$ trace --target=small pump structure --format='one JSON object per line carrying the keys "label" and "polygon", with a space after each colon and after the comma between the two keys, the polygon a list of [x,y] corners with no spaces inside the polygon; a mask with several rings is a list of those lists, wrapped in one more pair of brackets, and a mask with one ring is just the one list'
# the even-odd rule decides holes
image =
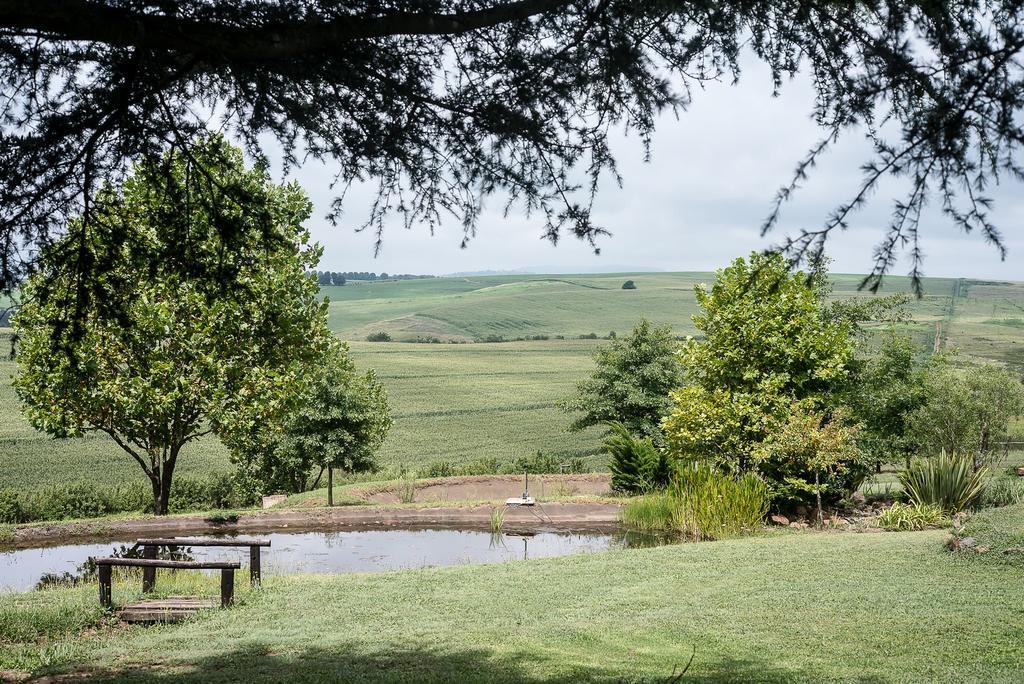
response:
{"label": "small pump structure", "polygon": [[529,496],[529,487],[528,470],[524,474],[525,481],[524,484],[524,491],[521,497],[511,497],[506,500],[505,505],[509,507],[535,506],[536,502],[534,498]]}

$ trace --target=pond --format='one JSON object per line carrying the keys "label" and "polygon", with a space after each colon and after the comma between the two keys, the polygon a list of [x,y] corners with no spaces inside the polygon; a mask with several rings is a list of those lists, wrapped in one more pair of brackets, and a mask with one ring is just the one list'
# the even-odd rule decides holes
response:
{"label": "pond", "polygon": [[[263,550],[262,568],[264,576],[277,574],[372,572],[401,569],[502,562],[595,552],[618,548],[644,547],[668,543],[665,538],[629,531],[572,533],[561,531],[544,531],[521,534],[493,534],[476,530],[440,529],[390,529],[363,531],[322,531],[231,536],[238,539],[255,538],[271,539],[271,547]],[[52,582],[92,578],[90,558],[130,554],[131,542],[105,542],[0,551],[0,590],[24,591]],[[245,569],[248,565],[248,549],[193,547],[180,550],[184,558],[196,560],[239,560]]]}

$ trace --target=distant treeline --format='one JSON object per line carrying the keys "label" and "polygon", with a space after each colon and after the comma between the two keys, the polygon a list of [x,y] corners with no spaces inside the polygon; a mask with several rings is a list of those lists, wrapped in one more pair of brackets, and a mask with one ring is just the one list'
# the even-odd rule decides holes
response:
{"label": "distant treeline", "polygon": [[309,273],[315,275],[320,285],[345,285],[348,280],[370,281],[385,280],[399,280],[432,278],[437,277],[432,275],[400,274],[390,274],[383,272],[379,274],[372,272],[343,272],[318,271]]}

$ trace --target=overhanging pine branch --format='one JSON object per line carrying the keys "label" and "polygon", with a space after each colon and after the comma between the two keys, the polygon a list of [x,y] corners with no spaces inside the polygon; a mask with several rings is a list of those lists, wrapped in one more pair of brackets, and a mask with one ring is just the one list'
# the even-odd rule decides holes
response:
{"label": "overhanging pine branch", "polygon": [[349,41],[399,35],[455,35],[532,17],[571,4],[565,0],[527,0],[499,3],[485,9],[445,14],[410,12],[397,12],[376,16],[342,16],[330,18],[298,18],[293,22],[256,23],[246,26],[165,14],[144,13],[87,0],[36,0],[28,4],[22,0],[0,0],[0,27],[28,34],[43,34],[51,39],[105,43],[112,46],[141,48],[197,55],[216,62],[254,61],[259,62],[293,59],[307,55],[328,53],[339,49],[339,45]]}

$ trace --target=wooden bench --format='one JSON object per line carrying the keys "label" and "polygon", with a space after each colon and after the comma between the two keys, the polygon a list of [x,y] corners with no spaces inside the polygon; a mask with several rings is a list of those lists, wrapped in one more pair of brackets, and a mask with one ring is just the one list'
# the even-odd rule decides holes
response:
{"label": "wooden bench", "polygon": [[[242,566],[236,561],[205,562],[199,561],[179,561],[154,559],[110,558],[99,558],[95,560],[97,566],[99,582],[99,596],[101,605],[108,608],[112,607],[112,566],[129,567],[141,567],[145,570],[152,570],[154,579],[156,568],[182,569],[219,569],[221,573],[221,581],[220,602],[222,607],[230,606],[233,602],[234,586],[234,571]],[[147,593],[153,589],[153,579],[147,590],[145,575],[143,590]]]}
{"label": "wooden bench", "polygon": [[[155,559],[159,547],[187,546],[192,547],[232,547],[239,548],[248,547],[250,555],[250,578],[252,586],[259,586],[261,582],[261,548],[271,546],[270,540],[262,539],[249,540],[227,539],[193,538],[157,538],[153,539],[139,539],[134,548],[143,547],[143,557],[147,559]],[[144,568],[143,581],[143,591],[147,593],[152,591],[155,580],[155,568]]]}

